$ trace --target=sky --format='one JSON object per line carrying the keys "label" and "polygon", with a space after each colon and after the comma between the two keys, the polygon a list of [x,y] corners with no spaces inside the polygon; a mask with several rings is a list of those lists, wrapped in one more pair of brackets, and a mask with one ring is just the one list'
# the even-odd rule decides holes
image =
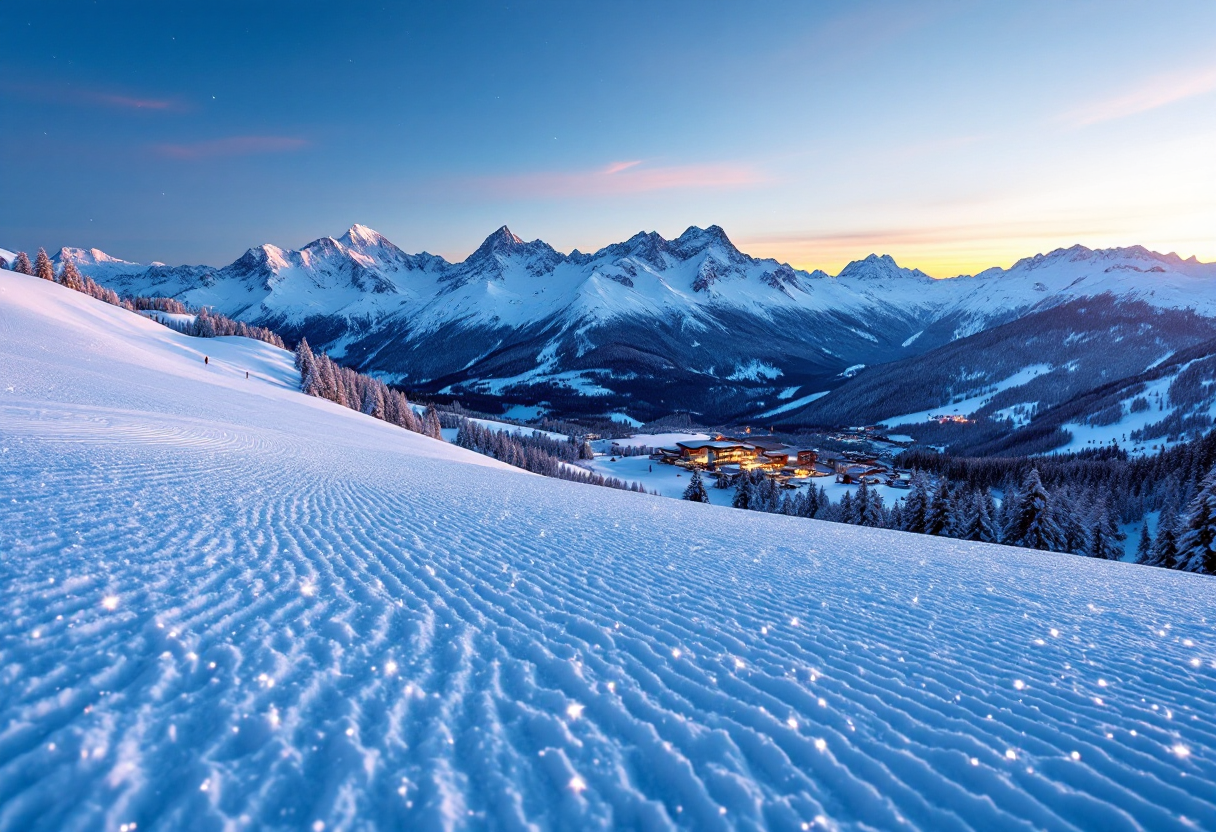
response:
{"label": "sky", "polygon": [[224,265],[261,242],[294,248],[360,223],[377,229],[408,252],[428,251],[459,261],[503,223],[524,239],[542,238],[560,250],[593,250],[646,229],[674,238],[690,225],[721,225],[744,252],[831,272],[874,251],[939,277],[975,271],[1074,243],[1100,247],[1135,244],[1216,261],[1216,4],[1212,0],[996,2],[540,2],[480,3],[70,2],[6,0],[0,78],[0,248],[96,247],[125,260]]}

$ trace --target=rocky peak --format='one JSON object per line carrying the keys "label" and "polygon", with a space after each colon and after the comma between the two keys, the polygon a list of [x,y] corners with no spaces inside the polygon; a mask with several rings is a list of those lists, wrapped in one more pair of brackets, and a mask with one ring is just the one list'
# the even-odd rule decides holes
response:
{"label": "rocky peak", "polygon": [[881,255],[871,254],[864,259],[850,262],[836,277],[840,278],[866,280],[879,280],[909,278],[932,280],[929,276],[917,269],[908,269],[900,267],[890,255]]}

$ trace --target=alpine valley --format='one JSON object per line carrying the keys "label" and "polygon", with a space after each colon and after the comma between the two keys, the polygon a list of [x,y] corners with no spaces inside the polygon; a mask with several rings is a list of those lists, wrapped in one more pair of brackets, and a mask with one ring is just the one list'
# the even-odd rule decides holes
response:
{"label": "alpine valley", "polygon": [[224,268],[133,264],[95,250],[64,248],[55,256],[123,295],[169,296],[309,343],[351,366],[421,396],[450,397],[491,413],[511,404],[539,405],[555,415],[625,414],[642,422],[685,411],[701,424],[755,424],[781,428],[886,423],[922,439],[974,452],[1038,452],[1113,440],[1132,446],[1164,443],[1211,424],[1216,376],[1216,266],[1136,247],[1101,250],[1072,246],[971,275],[938,280],[878,254],[851,263],[835,276],[745,255],[718,226],[690,228],[674,240],[646,232],[592,253],[560,253],[540,239],[527,243],[502,226],[462,263],[427,254],[407,254],[379,233],[357,224],[339,238],[324,237],[294,251],[262,244]]}

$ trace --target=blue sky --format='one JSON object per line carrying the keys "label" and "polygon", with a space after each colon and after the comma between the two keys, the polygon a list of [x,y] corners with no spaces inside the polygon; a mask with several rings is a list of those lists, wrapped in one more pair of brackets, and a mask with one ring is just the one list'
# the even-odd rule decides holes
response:
{"label": "blue sky", "polygon": [[1211,2],[641,3],[532,2],[419,4],[5,2],[6,48],[0,55],[0,247],[93,246],[129,260],[224,264],[259,242],[295,247],[358,222],[377,228],[410,252],[424,249],[459,260],[504,222],[524,238],[543,238],[562,250],[593,249],[646,229],[673,236],[689,225],[721,224],[744,251],[831,271],[874,250],[943,277],[1077,242],[1093,246],[1140,244],[1216,261],[1216,4]]}

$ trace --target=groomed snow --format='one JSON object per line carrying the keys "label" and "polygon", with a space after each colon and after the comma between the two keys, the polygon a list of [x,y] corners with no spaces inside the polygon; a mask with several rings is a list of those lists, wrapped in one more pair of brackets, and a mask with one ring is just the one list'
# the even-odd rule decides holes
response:
{"label": "groomed snow", "polygon": [[244,339],[193,340],[50,283],[4,273],[0,275],[0,812],[1,830],[378,829],[1216,829],[1216,667],[1209,577],[698,505],[534,477],[295,392],[289,356]]}
{"label": "groomed snow", "polygon": [[1023,385],[1040,375],[1051,371],[1052,367],[1046,364],[1037,364],[1024,367],[1009,377],[991,385],[986,386],[981,394],[973,396],[932,409],[884,419],[883,424],[891,426],[922,423],[940,416],[958,416],[969,417],[994,398],[996,394],[1005,390]]}
{"label": "groomed snow", "polygon": [[819,399],[829,394],[832,391],[819,391],[800,398],[795,400],[786,402],[761,414],[757,417],[762,419],[774,416],[781,413],[798,409]]}

